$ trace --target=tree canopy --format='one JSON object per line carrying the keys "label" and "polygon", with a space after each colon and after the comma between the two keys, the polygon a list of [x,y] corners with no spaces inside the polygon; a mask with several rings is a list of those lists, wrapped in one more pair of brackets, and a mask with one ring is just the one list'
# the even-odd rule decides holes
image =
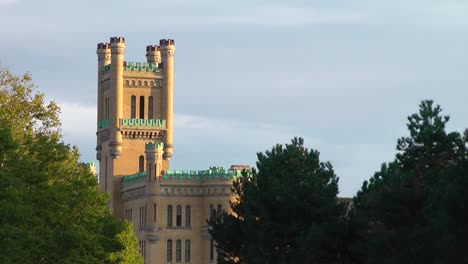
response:
{"label": "tree canopy", "polygon": [[329,162],[320,162],[318,151],[306,149],[302,138],[294,138],[290,144],[282,145],[277,145],[264,153],[258,153],[257,171],[254,170],[250,173],[246,171],[234,182],[233,191],[237,198],[231,205],[232,213],[224,213],[208,221],[212,228],[210,232],[217,245],[218,253],[218,263],[337,263],[341,257],[338,253],[343,246],[341,236],[344,226],[345,205],[339,202],[337,198],[338,190],[338,178]]}
{"label": "tree canopy", "polygon": [[30,75],[16,76],[5,69],[0,69],[0,213],[0,263],[143,263],[142,259],[135,247],[136,239],[130,223],[114,219],[107,206],[108,197],[99,192],[96,177],[80,163],[78,150],[61,142],[59,108],[54,102],[46,103],[43,94],[37,92]]}
{"label": "tree canopy", "polygon": [[353,228],[356,242],[350,246],[359,263],[467,263],[468,228],[465,224],[468,220],[468,199],[465,193],[468,186],[468,131],[463,135],[457,132],[446,132],[446,125],[449,120],[449,116],[441,116],[442,108],[429,99],[421,103],[419,112],[408,117],[408,129],[411,136],[398,139],[396,157],[394,161],[382,165],[381,169],[369,181],[364,182],[363,186],[354,199],[354,206],[350,216],[350,224]]}

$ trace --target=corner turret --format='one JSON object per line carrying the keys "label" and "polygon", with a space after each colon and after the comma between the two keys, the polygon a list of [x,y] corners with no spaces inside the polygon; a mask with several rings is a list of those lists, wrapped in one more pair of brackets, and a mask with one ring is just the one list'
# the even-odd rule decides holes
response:
{"label": "corner turret", "polygon": [[150,45],[146,47],[146,52],[147,62],[150,63],[154,63],[157,65],[161,62],[161,58],[160,47],[157,45]]}
{"label": "corner turret", "polygon": [[113,159],[119,158],[122,152],[122,135],[119,129],[119,122],[120,118],[123,118],[123,71],[125,45],[125,38],[121,37],[110,37],[111,61],[111,80],[110,87],[114,92],[115,97],[113,101],[111,101],[111,109],[114,110],[110,112],[110,126],[111,130],[110,139],[109,145],[110,153]]}
{"label": "corner turret", "polygon": [[173,73],[174,65],[175,41],[172,39],[160,39],[160,46],[161,60],[163,67],[163,105],[162,107],[163,115],[166,119],[166,124],[167,130],[164,136],[163,140],[165,145],[164,152],[164,159],[168,160],[172,157],[173,153],[173,98],[174,76],[174,71]]}

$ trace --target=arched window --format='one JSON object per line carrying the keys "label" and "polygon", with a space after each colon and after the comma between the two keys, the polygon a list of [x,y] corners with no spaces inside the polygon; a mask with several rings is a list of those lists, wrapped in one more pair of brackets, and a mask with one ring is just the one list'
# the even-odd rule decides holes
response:
{"label": "arched window", "polygon": [[210,208],[209,214],[210,220],[213,216],[214,214],[214,207],[211,203]]}
{"label": "arched window", "polygon": [[143,172],[144,170],[144,156],[140,155],[139,158],[139,172]]}
{"label": "arched window", "polygon": [[222,213],[222,205],[220,204],[218,204],[217,209],[217,214],[219,217]]}
{"label": "arched window", "polygon": [[136,118],[136,96],[131,96],[131,118]]}
{"label": "arched window", "polygon": [[167,210],[167,226],[171,227],[173,223],[172,222],[172,205],[168,205]]}
{"label": "arched window", "polygon": [[181,260],[181,240],[179,239],[177,240],[176,241],[176,262],[180,262]]}
{"label": "arched window", "polygon": [[149,84],[148,83],[147,81],[144,81],[144,85],[145,87]]}
{"label": "arched window", "polygon": [[149,96],[148,99],[148,119],[153,119],[153,96]]}
{"label": "arched window", "polygon": [[126,80],[125,83],[126,86],[128,87],[130,83],[129,84],[129,80]]}
{"label": "arched window", "polygon": [[132,82],[132,86],[135,86],[135,80],[132,80],[131,84]]}
{"label": "arched window", "polygon": [[188,204],[185,209],[185,225],[186,227],[190,227],[191,225],[191,208]]}
{"label": "arched window", "polygon": [[139,118],[142,119],[144,119],[144,111],[145,107],[144,96],[140,96],[140,114]]}
{"label": "arched window", "polygon": [[180,227],[182,225],[181,221],[182,223],[182,208],[179,204],[176,208],[176,226]]}
{"label": "arched window", "polygon": [[190,240],[186,240],[185,243],[185,260],[186,262],[190,262]]}
{"label": "arched window", "polygon": [[170,239],[168,240],[167,241],[167,259],[168,263],[170,261],[172,261],[172,240]]}
{"label": "arched window", "polygon": [[142,82],[140,81],[138,81],[138,86],[142,86]]}

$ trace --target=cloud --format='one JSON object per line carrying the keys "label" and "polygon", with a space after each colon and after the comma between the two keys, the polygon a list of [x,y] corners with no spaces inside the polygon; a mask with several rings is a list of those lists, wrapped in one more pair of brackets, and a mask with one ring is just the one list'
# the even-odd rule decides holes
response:
{"label": "cloud", "polygon": [[62,123],[63,132],[66,137],[71,139],[80,137],[84,136],[88,136],[93,137],[94,135],[92,131],[96,130],[96,106],[87,106],[72,102],[60,102],[59,105],[61,108],[61,112],[60,116]]}

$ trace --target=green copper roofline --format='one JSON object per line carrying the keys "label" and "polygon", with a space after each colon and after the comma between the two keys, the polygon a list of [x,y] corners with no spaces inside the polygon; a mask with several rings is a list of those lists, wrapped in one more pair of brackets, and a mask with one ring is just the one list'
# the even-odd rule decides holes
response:
{"label": "green copper roofline", "polygon": [[144,181],[146,177],[146,171],[142,171],[144,172],[139,172],[134,174],[122,177],[122,183],[125,185],[131,184],[139,182]]}
{"label": "green copper roofline", "polygon": [[158,127],[164,127],[165,125],[166,120],[156,119],[145,119],[127,118],[120,118],[119,122],[121,126],[131,126],[129,127],[137,126]]}
{"label": "green copper roofline", "polygon": [[133,71],[152,72],[158,72],[162,71],[157,67],[156,63],[152,63],[142,62],[144,63],[138,62],[125,62],[124,66],[124,70],[127,71]]}
{"label": "green copper roofline", "polygon": [[158,148],[159,149],[163,149],[164,147],[164,143],[160,142],[147,142],[149,143],[145,143],[145,149],[154,149]]}
{"label": "green copper roofline", "polygon": [[108,128],[109,126],[109,120],[99,120],[98,123],[98,128]]}
{"label": "green copper roofline", "polygon": [[[157,73],[161,72],[161,70],[156,63],[138,62],[124,62],[124,70],[126,71],[147,72],[157,72]],[[102,67],[102,72],[105,73],[110,72],[111,68],[111,64],[109,64]]]}
{"label": "green copper roofline", "polygon": [[[181,180],[185,181],[190,180],[196,181],[201,180],[231,180],[241,176],[242,170],[235,170],[213,169],[207,170],[167,170],[162,177],[163,179],[172,180]],[[144,181],[146,176],[146,172],[138,172],[138,173],[122,177],[122,181],[124,185],[131,184],[139,182]]]}

